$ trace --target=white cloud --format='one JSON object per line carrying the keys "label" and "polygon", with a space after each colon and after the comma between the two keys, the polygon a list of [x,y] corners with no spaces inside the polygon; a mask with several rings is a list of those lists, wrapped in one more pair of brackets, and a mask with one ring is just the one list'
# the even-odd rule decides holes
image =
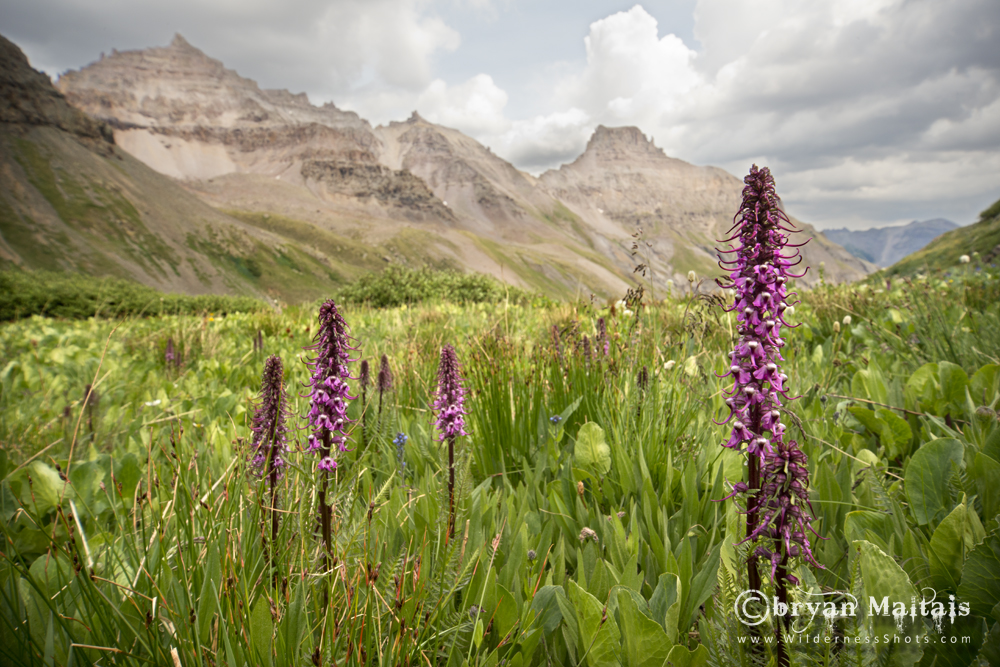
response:
{"label": "white cloud", "polygon": [[416,106],[424,117],[433,122],[458,129],[473,136],[495,135],[504,132],[511,124],[504,116],[503,111],[508,99],[507,93],[496,86],[492,78],[486,74],[478,74],[462,84],[450,87],[440,79],[434,81],[417,97]]}

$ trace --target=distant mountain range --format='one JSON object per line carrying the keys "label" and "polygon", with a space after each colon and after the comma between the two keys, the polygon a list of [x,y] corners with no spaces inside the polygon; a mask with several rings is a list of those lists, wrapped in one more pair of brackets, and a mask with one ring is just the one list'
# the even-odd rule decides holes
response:
{"label": "distant mountain range", "polygon": [[882,268],[891,266],[904,257],[923,248],[939,235],[958,227],[954,222],[940,218],[924,221],[914,221],[904,226],[886,227],[857,231],[842,229],[823,230],[822,234],[832,241],[842,246],[854,256],[873,263]]}
{"label": "distant mountain range", "polygon": [[[742,181],[719,168],[695,166],[667,156],[638,129],[598,127],[580,158],[537,178],[521,171],[463,133],[428,122],[415,113],[409,120],[373,128],[366,120],[329,104],[314,107],[303,94],[261,89],[178,37],[168,46],[113,54],[61,78],[55,91],[45,76],[32,70],[15,44],[0,41],[0,264],[130,276],[150,286],[181,291],[265,294],[288,300],[319,297],[360,274],[392,263],[470,268],[559,297],[578,295],[620,296],[635,281],[633,270],[639,262],[649,265],[655,289],[664,289],[669,278],[681,285],[692,268],[702,276],[719,275],[713,248],[731,225],[741,200]],[[856,280],[876,268],[796,220],[810,242],[803,249],[805,266],[825,262],[827,281]],[[632,256],[633,235],[642,230],[643,252]]]}
{"label": "distant mountain range", "polygon": [[980,213],[979,219],[976,223],[954,229],[938,236],[923,248],[893,264],[887,271],[887,275],[910,275],[920,272],[954,269],[961,266],[961,255],[968,255],[973,270],[982,265],[1000,266],[1000,199]]}

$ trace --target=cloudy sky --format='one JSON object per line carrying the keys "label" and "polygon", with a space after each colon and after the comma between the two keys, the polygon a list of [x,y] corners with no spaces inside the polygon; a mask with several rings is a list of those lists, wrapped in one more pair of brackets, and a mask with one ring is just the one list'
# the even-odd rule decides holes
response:
{"label": "cloudy sky", "polygon": [[377,124],[406,118],[414,108],[427,119],[465,131],[526,171],[537,173],[577,157],[596,125],[637,125],[670,155],[697,164],[716,164],[741,177],[753,162],[771,167],[789,212],[820,227],[864,228],[943,216],[964,225],[1000,196],[1000,1],[991,0],[647,0],[640,4],[607,0],[177,0],[170,3],[131,0],[0,0],[0,31],[25,51],[35,67],[53,75],[89,64],[103,52],[168,44],[177,31],[195,46],[266,87],[307,92],[314,103],[331,101]]}

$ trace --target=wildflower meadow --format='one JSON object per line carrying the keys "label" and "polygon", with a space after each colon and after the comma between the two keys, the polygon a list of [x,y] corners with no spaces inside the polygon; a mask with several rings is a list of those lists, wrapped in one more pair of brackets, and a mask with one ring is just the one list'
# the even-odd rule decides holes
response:
{"label": "wildflower meadow", "polygon": [[697,667],[708,665],[1000,665],[1000,281],[996,267],[969,260],[948,270],[803,289],[795,284],[806,272],[795,249],[807,240],[785,217],[769,171],[753,168],[730,237],[718,242],[722,278],[692,277],[667,295],[642,280],[618,303],[589,298],[563,304],[495,290],[491,299],[460,304],[440,298],[375,306],[336,299],[293,306],[68,319],[34,316],[0,325],[0,664],[218,666],[275,665]]}

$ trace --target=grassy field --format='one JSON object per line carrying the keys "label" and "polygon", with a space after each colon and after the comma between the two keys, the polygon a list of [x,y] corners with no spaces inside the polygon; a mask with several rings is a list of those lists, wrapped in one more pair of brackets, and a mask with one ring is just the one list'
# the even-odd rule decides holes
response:
{"label": "grassy field", "polygon": [[[745,474],[744,456],[725,448],[723,389],[736,321],[717,298],[704,294],[652,303],[433,302],[382,309],[348,305],[341,310],[374,374],[384,353],[395,379],[387,392],[352,381],[351,439],[331,481],[334,553],[324,559],[319,542],[316,458],[305,452],[309,346],[317,330],[317,306],[120,319],[59,320],[36,316],[0,325],[0,663],[23,665],[571,665],[682,666],[774,663],[764,624],[754,631],[736,620],[732,606],[745,585],[744,519],[733,502],[719,502]],[[794,600],[906,599],[932,588],[939,599],[969,602],[969,613],[937,626],[918,615],[897,629],[892,618],[818,617],[791,647],[792,664],[1000,665],[1000,423],[1000,280],[995,272],[964,265],[949,276],[815,289],[796,305],[783,353],[791,396],[788,433],[807,453],[819,569],[794,561]],[[247,473],[249,422],[267,355],[283,358],[292,427],[286,473],[277,487],[280,527],[271,540],[266,484]],[[467,387],[468,435],[457,439],[456,534],[448,535],[447,448],[435,432],[432,405],[440,349],[455,345]]]}

